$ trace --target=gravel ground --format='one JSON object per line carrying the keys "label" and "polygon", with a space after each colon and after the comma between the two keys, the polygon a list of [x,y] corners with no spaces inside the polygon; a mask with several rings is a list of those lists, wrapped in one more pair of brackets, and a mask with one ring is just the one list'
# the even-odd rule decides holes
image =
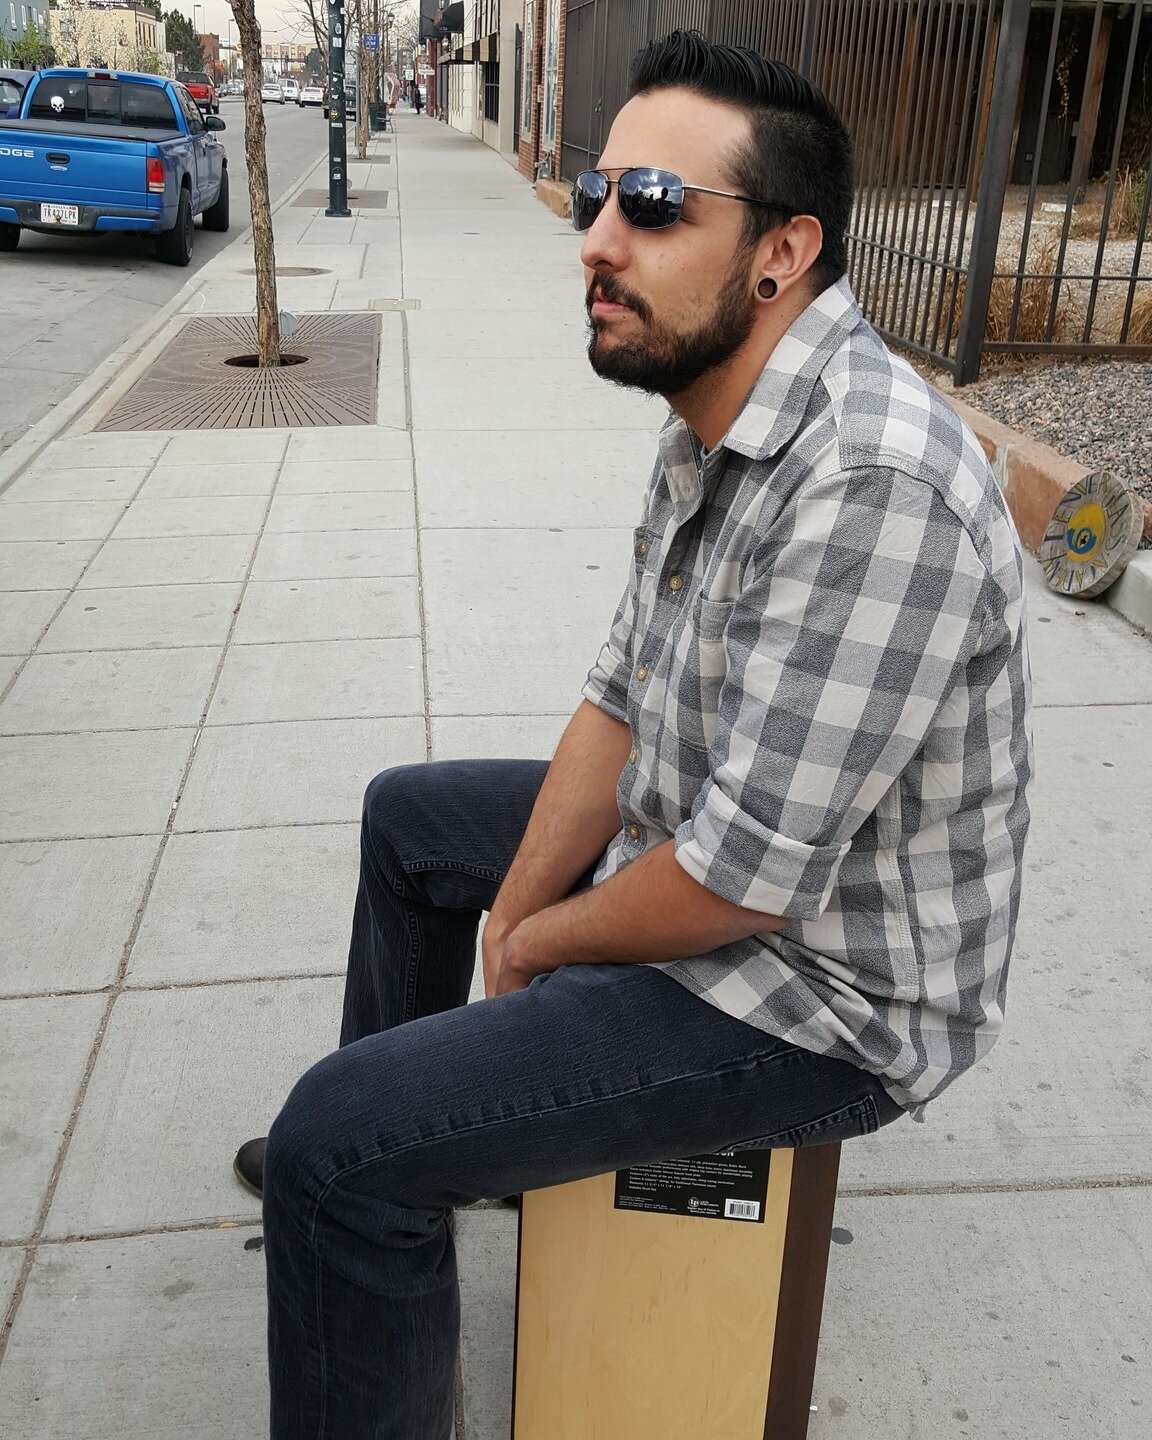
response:
{"label": "gravel ground", "polygon": [[1129,482],[1144,497],[1152,501],[1152,364],[1114,362],[1097,364],[1063,364],[996,374],[958,392],[959,397],[992,417],[1039,440],[1090,467],[1108,469]]}

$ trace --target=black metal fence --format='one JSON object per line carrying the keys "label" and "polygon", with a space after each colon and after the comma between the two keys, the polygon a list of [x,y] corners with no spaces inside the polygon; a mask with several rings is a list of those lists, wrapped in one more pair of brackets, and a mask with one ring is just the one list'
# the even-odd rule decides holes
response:
{"label": "black metal fence", "polygon": [[951,372],[959,384],[977,378],[984,355],[995,353],[1152,357],[1152,0],[750,0],[568,0],[561,174],[566,179],[595,163],[615,113],[625,101],[630,58],[646,42],[677,28],[698,28],[715,41],[750,46],[810,74],[840,110],[854,138],[858,188],[849,236],[850,277],[867,314],[886,337]]}

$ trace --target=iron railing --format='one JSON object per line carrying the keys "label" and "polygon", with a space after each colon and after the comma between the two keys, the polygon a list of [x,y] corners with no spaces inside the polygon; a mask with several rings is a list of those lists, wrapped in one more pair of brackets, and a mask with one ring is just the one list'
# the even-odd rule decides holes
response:
{"label": "iron railing", "polygon": [[750,46],[808,73],[836,105],[853,136],[858,184],[849,236],[850,278],[867,314],[884,336],[949,371],[961,385],[978,377],[983,356],[994,353],[1152,357],[1152,0],[764,0],[567,0],[566,60],[560,174],[566,179],[595,163],[616,112],[625,101],[630,58],[645,43],[676,28],[698,28],[715,41]]}

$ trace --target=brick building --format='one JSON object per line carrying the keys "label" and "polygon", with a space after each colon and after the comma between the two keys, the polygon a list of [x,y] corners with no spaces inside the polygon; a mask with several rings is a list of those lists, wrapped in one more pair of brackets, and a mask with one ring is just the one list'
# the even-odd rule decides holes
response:
{"label": "brick building", "polygon": [[518,169],[530,180],[559,178],[559,161],[562,132],[563,86],[567,16],[567,0],[523,0],[518,129]]}

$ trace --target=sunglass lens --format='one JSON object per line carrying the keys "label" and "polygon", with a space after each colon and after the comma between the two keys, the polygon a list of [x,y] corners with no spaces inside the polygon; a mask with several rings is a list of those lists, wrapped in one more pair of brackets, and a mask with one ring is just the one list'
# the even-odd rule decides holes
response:
{"label": "sunglass lens", "polygon": [[618,201],[621,214],[627,222],[636,228],[647,229],[669,228],[681,218],[684,198],[683,181],[676,174],[656,169],[644,168],[624,172],[618,183]]}
{"label": "sunglass lens", "polygon": [[572,202],[572,216],[574,229],[579,232],[586,231],[592,226],[605,203],[609,188],[607,178],[599,172],[593,171],[579,173],[574,184]]}

